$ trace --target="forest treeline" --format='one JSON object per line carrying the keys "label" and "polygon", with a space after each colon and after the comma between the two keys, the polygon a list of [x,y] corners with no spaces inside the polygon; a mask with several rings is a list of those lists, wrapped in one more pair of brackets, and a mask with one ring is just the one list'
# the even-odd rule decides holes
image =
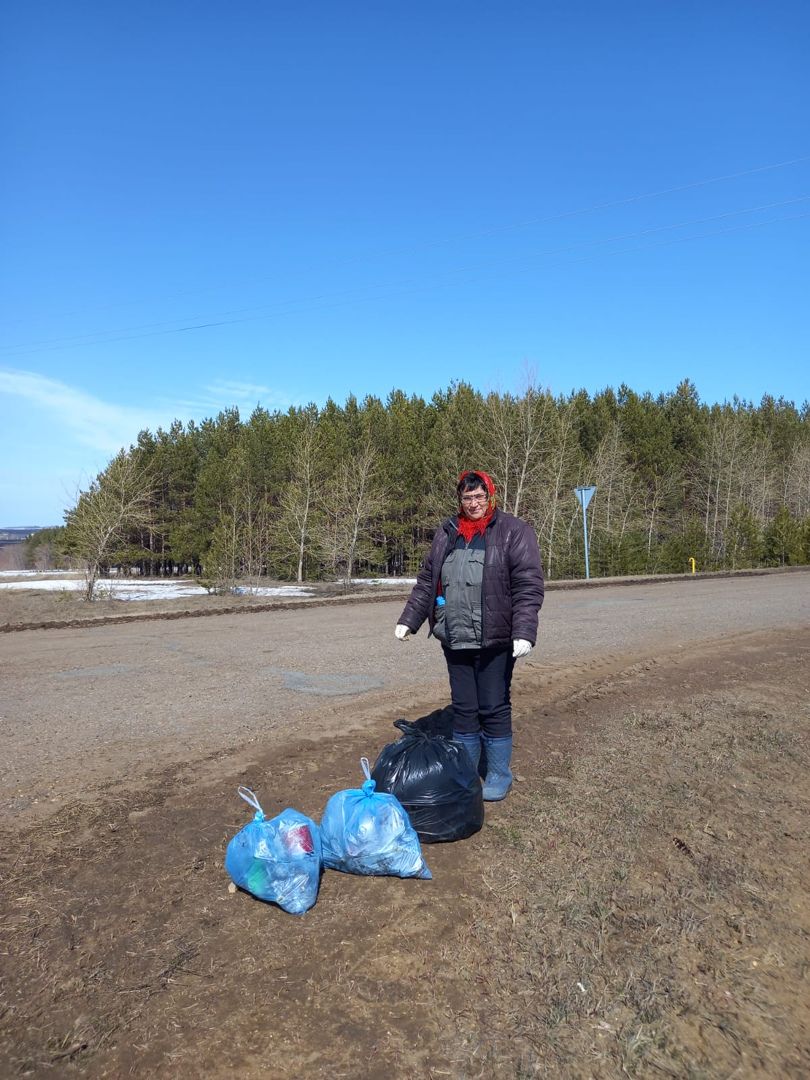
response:
{"label": "forest treeline", "polygon": [[375,574],[414,574],[440,518],[454,511],[454,486],[460,470],[479,466],[494,476],[501,507],[530,521],[538,531],[547,578],[579,577],[585,573],[581,513],[572,489],[586,483],[598,488],[588,510],[591,573],[596,576],[688,571],[691,556],[701,570],[810,562],[810,408],[767,396],[757,405],[736,399],[727,404],[703,404],[689,380],[672,392],[654,397],[625,387],[555,397],[530,382],[518,393],[482,392],[461,381],[427,399],[394,391],[383,401],[375,397],[271,413],[260,406],[244,421],[235,408],[200,423],[175,421],[168,430],[141,431],[136,444],[116,457],[67,513],[64,533],[43,536],[32,555],[49,543],[81,555],[86,519],[105,490],[109,508],[131,500],[100,560],[159,575],[190,572],[219,583],[265,576],[301,580]]}

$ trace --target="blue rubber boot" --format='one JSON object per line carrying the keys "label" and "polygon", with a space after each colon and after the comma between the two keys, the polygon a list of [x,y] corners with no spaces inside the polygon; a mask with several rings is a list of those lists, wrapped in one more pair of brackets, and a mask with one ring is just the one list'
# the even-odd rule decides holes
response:
{"label": "blue rubber boot", "polygon": [[477,774],[481,752],[481,736],[477,734],[464,734],[453,732],[453,742],[463,747],[467,752],[472,762],[474,769]]}
{"label": "blue rubber boot", "polygon": [[513,776],[510,767],[513,737],[491,738],[484,736],[484,740],[487,763],[487,772],[483,788],[483,797],[485,801],[499,801],[504,799],[511,788]]}

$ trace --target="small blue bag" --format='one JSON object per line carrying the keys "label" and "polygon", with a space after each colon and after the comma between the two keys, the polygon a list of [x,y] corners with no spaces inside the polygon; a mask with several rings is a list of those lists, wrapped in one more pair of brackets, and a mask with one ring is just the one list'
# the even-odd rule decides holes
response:
{"label": "small blue bag", "polygon": [[315,904],[318,893],[322,863],[322,851],[319,831],[314,822],[294,809],[288,808],[271,820],[267,820],[255,795],[251,790],[240,786],[237,793],[256,810],[255,818],[235,835],[228,845],[225,860],[225,868],[235,884],[262,900],[273,902],[289,913],[302,915]]}
{"label": "small blue bag", "polygon": [[328,800],[321,822],[321,834],[324,866],[345,872],[369,876],[386,875],[431,879],[432,875],[423,859],[419,841],[402,806],[395,796],[375,791],[376,783],[370,776],[369,761],[362,757],[361,763],[366,779],[361,788],[339,791]]}

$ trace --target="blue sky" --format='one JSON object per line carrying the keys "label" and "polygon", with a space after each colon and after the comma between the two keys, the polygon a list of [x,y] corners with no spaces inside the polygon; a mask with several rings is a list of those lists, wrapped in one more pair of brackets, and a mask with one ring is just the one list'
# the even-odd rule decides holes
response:
{"label": "blue sky", "polygon": [[555,392],[627,383],[639,392],[670,390],[689,376],[705,401],[779,394],[800,403],[807,398],[810,222],[810,8],[805,2],[672,2],[366,3],[41,3],[5,5],[0,32],[1,169],[0,180],[0,525],[57,523],[78,489],[142,428],[213,415],[226,406],[273,408],[401,389],[427,395],[461,377],[481,388],[516,388],[527,365]]}

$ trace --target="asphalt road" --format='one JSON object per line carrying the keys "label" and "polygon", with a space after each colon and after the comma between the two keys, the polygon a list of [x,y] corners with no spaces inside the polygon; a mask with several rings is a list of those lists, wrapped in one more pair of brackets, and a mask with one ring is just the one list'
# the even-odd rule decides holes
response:
{"label": "asphalt road", "polygon": [[[363,725],[372,717],[407,715],[446,701],[446,675],[439,645],[423,632],[405,643],[396,642],[392,631],[402,606],[399,602],[356,605],[7,634],[0,641],[0,806],[13,814],[33,800],[60,800],[116,778],[131,780],[164,763],[192,761],[260,739],[317,738]],[[549,593],[542,612],[538,645],[528,660],[520,662],[515,679],[516,694],[539,678],[574,669],[584,673],[607,657],[625,662],[749,631],[810,627],[810,575],[809,571],[780,575],[602,587]]]}

